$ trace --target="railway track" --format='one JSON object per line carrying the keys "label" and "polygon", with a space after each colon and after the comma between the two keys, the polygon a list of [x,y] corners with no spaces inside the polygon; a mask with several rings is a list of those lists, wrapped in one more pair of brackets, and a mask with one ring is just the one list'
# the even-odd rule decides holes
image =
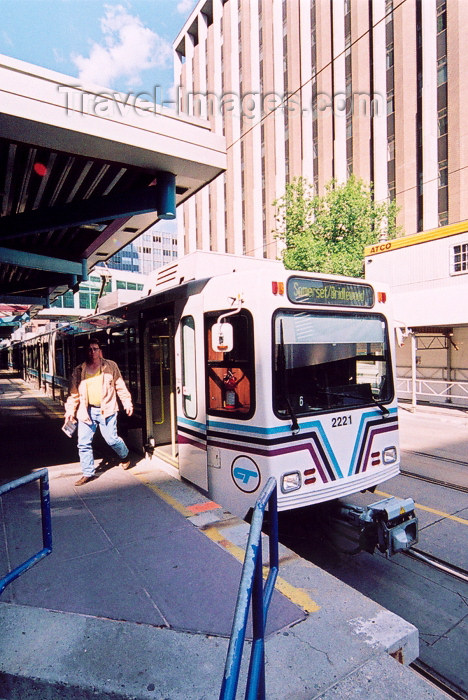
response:
{"label": "railway track", "polygon": [[468,582],[468,572],[465,570],[430,554],[422,551],[414,547],[402,553],[412,559],[416,559],[438,570],[448,574],[467,584]]}
{"label": "railway track", "polygon": [[[429,682],[444,692],[447,696],[456,700],[468,700],[468,693],[451,682],[422,661],[418,659],[409,666]],[[403,554],[415,560],[420,561],[429,566],[445,573],[464,583],[468,583],[468,572],[461,568],[421,550],[415,546]],[[468,494],[468,487],[412,472],[402,469],[401,474],[408,477],[421,480],[431,484],[463,492]],[[419,456],[468,468],[468,462],[452,458],[444,458],[428,453],[413,451],[405,451],[404,454]]]}
{"label": "railway track", "polygon": [[[419,549],[417,547],[413,547],[404,553],[405,555],[423,562],[430,566],[446,573],[468,584],[468,572],[460,568]],[[463,492],[468,494],[468,487],[459,484],[455,484],[429,476],[401,469],[401,474],[408,477],[424,481],[431,484]],[[407,450],[402,453],[409,455],[421,456],[435,460],[454,464],[468,468],[468,462],[452,458],[444,458],[428,453]]]}
{"label": "railway track", "polygon": [[405,454],[421,456],[437,460],[451,463],[459,465],[468,467],[468,461],[456,459],[457,458],[442,457],[439,455],[435,455],[431,453],[427,453],[419,451],[410,450],[406,450],[402,449],[402,454]]}
{"label": "railway track", "polygon": [[[428,476],[400,468],[401,475],[417,479],[436,485],[460,491],[464,493],[468,493],[468,486],[464,486],[460,484],[455,484]],[[434,460],[457,465],[468,468],[468,462],[452,458],[445,458],[428,453],[407,450],[401,452],[404,454],[424,457]]]}
{"label": "railway track", "polygon": [[444,692],[447,696],[456,700],[468,700],[468,694],[462,689],[454,685],[419,659],[415,659],[417,660],[410,664],[410,668],[423,677],[432,684]]}
{"label": "railway track", "polygon": [[[425,678],[428,682],[454,700],[468,700],[468,694],[465,688],[461,688],[456,685],[455,680],[451,680],[450,671],[443,663],[439,668],[432,668],[431,656],[425,657],[425,649],[421,648],[421,657],[410,665],[414,672]],[[409,551],[402,554],[422,563],[416,568],[413,574],[426,577],[428,572],[423,569],[428,566],[442,573],[441,575],[433,578],[443,588],[449,588],[447,579],[443,575],[452,577],[464,584],[468,583],[468,571],[454,565],[430,554],[417,547],[412,547]],[[296,531],[293,536],[289,531],[284,543],[293,549],[300,539],[302,546],[300,547],[301,555],[317,563],[317,559],[305,552],[303,548],[306,541],[310,535],[303,532]],[[350,547],[348,551],[341,547],[337,547],[336,543],[322,534],[320,541],[322,547],[325,540],[331,544],[337,553],[346,554],[356,554],[360,548],[353,536],[349,536]],[[336,571],[331,566],[329,571],[340,578],[340,570]],[[347,541],[346,533],[341,532],[341,537]],[[355,585],[356,590],[361,590],[360,585]],[[348,584],[353,585],[352,581],[347,580]],[[309,527],[305,529],[309,534]],[[410,620],[417,624],[416,620]],[[357,545],[352,548],[351,544]],[[450,487],[450,484],[443,484]],[[457,589],[461,590],[458,584]],[[353,560],[352,555],[349,560]],[[346,580],[345,576],[342,580]]]}
{"label": "railway track", "polygon": [[[468,700],[468,694],[466,689],[458,687],[450,678],[451,673],[447,672],[447,677],[441,674],[447,670],[444,666],[434,669],[428,663],[430,656],[424,661],[424,648],[421,652],[422,659],[418,658],[415,662],[410,665],[414,672],[425,678],[428,682],[454,700]],[[468,583],[468,571],[458,567],[423,550],[413,546],[409,551],[403,554],[421,563],[421,567],[418,567],[419,575],[425,576],[424,567],[429,567],[457,580],[464,584]],[[408,477],[424,481],[436,486],[466,493],[468,489],[463,483],[454,484],[446,480],[434,478],[413,472],[410,468],[406,470],[401,470],[401,474]],[[403,451],[403,455],[410,456],[418,456],[438,460],[432,464],[444,462],[452,464],[456,467],[468,470],[468,461],[453,459],[447,459],[423,452]],[[359,546],[351,547],[346,553],[344,548],[339,548],[333,543],[336,552],[351,554],[357,553]],[[356,544],[354,538],[350,535],[350,542]],[[334,575],[340,574],[330,569]],[[449,579],[445,579],[446,584]],[[355,587],[360,590],[359,586]]]}

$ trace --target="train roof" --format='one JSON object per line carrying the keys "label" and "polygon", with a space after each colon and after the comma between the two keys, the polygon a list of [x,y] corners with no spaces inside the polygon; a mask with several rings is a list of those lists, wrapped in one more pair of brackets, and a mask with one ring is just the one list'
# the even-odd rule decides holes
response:
{"label": "train roof", "polygon": [[31,337],[23,340],[31,340],[54,330],[60,335],[72,335],[80,333],[94,333],[105,328],[112,328],[136,318],[139,313],[155,305],[163,305],[201,293],[211,279],[237,272],[257,271],[280,277],[286,272],[295,278],[312,278],[332,283],[336,281],[357,286],[372,287],[373,283],[361,278],[355,278],[305,271],[285,270],[283,263],[277,260],[212,252],[196,251],[154,271],[148,275],[141,297],[118,306],[103,308],[95,314],[65,324],[54,329],[42,329]]}
{"label": "train roof", "polygon": [[143,293],[145,297],[172,287],[178,286],[188,281],[214,277],[220,275],[257,269],[284,270],[283,263],[276,260],[212,252],[197,251],[176,260],[172,263],[160,268],[149,274]]}

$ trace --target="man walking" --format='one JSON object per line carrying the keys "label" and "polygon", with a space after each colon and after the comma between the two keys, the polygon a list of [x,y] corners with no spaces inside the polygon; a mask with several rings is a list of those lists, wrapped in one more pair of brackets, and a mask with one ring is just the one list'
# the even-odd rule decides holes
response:
{"label": "man walking", "polygon": [[92,443],[98,425],[104,439],[114,450],[122,460],[121,465],[125,470],[130,467],[129,451],[125,443],[117,433],[118,395],[127,415],[131,416],[133,412],[132,399],[116,363],[103,358],[99,338],[91,337],[87,347],[87,360],[75,368],[71,378],[69,395],[65,404],[65,421],[78,419],[78,449],[83,476],[74,485],[81,486],[92,480],[95,475],[94,457]]}

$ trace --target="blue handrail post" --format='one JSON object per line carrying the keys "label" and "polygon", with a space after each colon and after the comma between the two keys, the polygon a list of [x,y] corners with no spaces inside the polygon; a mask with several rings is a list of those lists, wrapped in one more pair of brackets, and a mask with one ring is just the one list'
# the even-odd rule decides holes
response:
{"label": "blue handrail post", "polygon": [[18,566],[0,579],[0,596],[6,587],[6,586],[46,556],[52,552],[52,532],[48,470],[44,468],[8,483],[0,487],[0,497],[5,494],[35,480],[40,480],[41,513],[42,525],[42,533],[43,549]]}
{"label": "blue handrail post", "polygon": [[264,649],[265,613],[263,595],[263,582],[262,549],[260,545],[256,563],[252,594],[252,621],[253,635],[252,648],[248,674],[246,699],[249,700],[265,699]]}
{"label": "blue handrail post", "polygon": [[[277,576],[279,559],[278,550],[278,525],[276,480],[271,476],[256,502],[252,519],[238,594],[224,674],[219,700],[234,700],[236,695],[249,608],[252,600],[252,613],[253,637],[248,676],[245,696],[246,700],[265,700],[266,694],[265,676],[264,639],[267,615]],[[268,504],[271,523],[269,548],[270,556],[270,570],[264,587],[263,583],[262,548],[261,536],[264,512]]]}
{"label": "blue handrail post", "polygon": [[44,472],[40,478],[40,492],[41,504],[42,526],[43,546],[45,550],[48,550],[44,556],[48,555],[52,550],[52,526],[51,517],[50,492],[48,470],[44,468]]}

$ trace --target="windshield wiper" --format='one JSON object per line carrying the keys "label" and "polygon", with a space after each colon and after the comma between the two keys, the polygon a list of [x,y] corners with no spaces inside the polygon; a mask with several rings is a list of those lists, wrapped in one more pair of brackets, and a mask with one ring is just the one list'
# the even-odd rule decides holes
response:
{"label": "windshield wiper", "polygon": [[390,413],[388,409],[380,402],[378,402],[373,396],[372,399],[377,406],[381,411],[384,418],[385,418],[390,415]]}
{"label": "windshield wiper", "polygon": [[[367,397],[363,397],[358,394],[354,394],[341,391],[324,390],[322,389],[321,391],[326,394],[331,396],[335,396],[349,398],[359,401],[363,403],[369,403]],[[390,414],[389,410],[380,402],[375,399],[372,394],[369,398],[380,410],[384,418],[387,418]]]}
{"label": "windshield wiper", "polygon": [[290,417],[292,421],[291,426],[291,430],[293,434],[297,434],[300,430],[300,427],[298,423],[297,418],[293,409],[290,401],[288,396],[287,395],[284,397],[289,413]]}

